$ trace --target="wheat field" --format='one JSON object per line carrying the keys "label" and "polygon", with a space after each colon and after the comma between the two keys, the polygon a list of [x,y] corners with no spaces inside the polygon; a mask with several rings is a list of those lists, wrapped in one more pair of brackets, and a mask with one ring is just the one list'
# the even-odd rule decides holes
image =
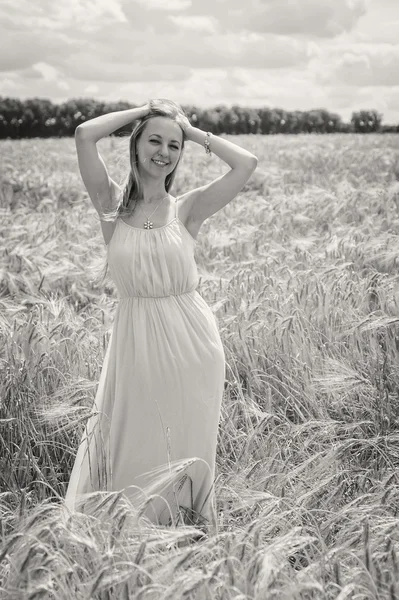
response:
{"label": "wheat field", "polygon": [[[239,136],[230,138],[259,157],[258,169],[232,203],[202,224],[195,254],[201,279],[198,290],[217,316],[227,364],[216,460],[217,533],[198,541],[187,541],[192,528],[147,529],[117,493],[98,497],[96,518],[77,513],[67,520],[61,507],[78,444],[93,402],[117,301],[112,280],[95,284],[89,267],[103,262],[106,251],[97,217],[80,178],[73,139],[1,140],[0,206],[0,598],[9,600],[168,599],[222,600],[357,599],[399,599],[399,159],[398,135],[333,135]],[[208,157],[200,147],[189,143],[172,192],[175,196],[215,178],[229,168],[215,156]],[[97,144],[112,177],[121,183],[128,169],[127,138],[106,138]]]}

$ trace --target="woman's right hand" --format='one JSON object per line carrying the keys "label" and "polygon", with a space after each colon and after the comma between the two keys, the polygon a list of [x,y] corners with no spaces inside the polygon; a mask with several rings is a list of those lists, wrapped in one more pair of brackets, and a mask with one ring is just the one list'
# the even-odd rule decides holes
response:
{"label": "woman's right hand", "polygon": [[150,112],[151,108],[150,107],[150,99],[148,102],[141,107],[142,111],[142,117],[143,117],[147,116]]}

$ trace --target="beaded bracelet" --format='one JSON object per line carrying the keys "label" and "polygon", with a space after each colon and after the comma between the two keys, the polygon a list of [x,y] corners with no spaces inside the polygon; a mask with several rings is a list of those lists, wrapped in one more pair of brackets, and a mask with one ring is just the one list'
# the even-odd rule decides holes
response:
{"label": "beaded bracelet", "polygon": [[205,150],[206,154],[211,154],[210,144],[210,140],[211,132],[207,132],[206,135],[204,142]]}

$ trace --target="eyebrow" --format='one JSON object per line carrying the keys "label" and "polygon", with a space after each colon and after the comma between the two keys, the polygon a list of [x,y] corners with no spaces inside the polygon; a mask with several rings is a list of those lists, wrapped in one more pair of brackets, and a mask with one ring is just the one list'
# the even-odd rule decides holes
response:
{"label": "eyebrow", "polygon": [[[162,138],[163,137],[158,134],[157,134],[153,133],[155,134],[151,134],[149,135],[156,136],[162,139]],[[170,141],[175,142],[179,144],[181,143],[177,140],[172,140]]]}

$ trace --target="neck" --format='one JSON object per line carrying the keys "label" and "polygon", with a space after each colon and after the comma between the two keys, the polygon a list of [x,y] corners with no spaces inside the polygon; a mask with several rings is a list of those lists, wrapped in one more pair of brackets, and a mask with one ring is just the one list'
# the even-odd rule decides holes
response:
{"label": "neck", "polygon": [[145,195],[144,193],[144,197],[139,200],[142,203],[146,205],[150,205],[159,203],[163,200],[167,198],[169,194],[164,190],[163,190],[154,195]]}
{"label": "neck", "polygon": [[143,187],[143,192],[142,196],[139,201],[140,203],[147,204],[151,204],[159,202],[168,195],[168,193],[165,188],[165,178],[154,179],[146,176],[145,172],[144,174],[140,174]]}
{"label": "neck", "polygon": [[165,190],[164,184],[162,187],[158,186],[159,187],[152,187],[144,186],[142,196],[139,201],[144,204],[148,204],[148,205],[159,202],[170,194]]}

